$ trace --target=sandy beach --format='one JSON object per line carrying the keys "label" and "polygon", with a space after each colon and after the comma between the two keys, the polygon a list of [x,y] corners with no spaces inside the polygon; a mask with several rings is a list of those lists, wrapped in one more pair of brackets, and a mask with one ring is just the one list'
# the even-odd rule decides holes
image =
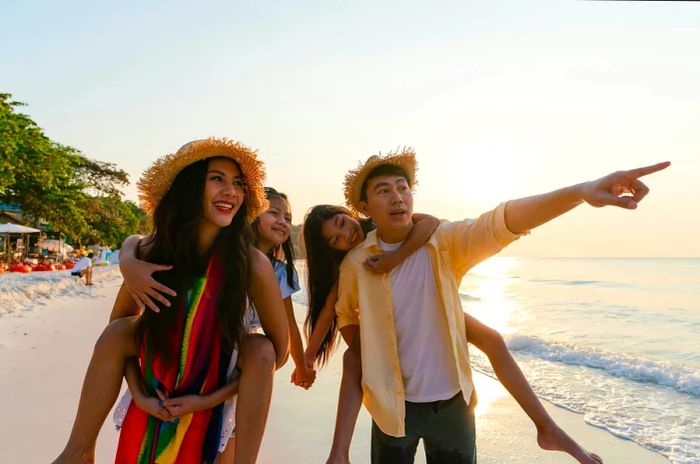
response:
{"label": "sandy beach", "polygon": [[[95,341],[107,319],[120,282],[118,277],[101,278],[97,273],[94,287],[78,294],[70,293],[35,302],[28,311],[0,316],[0,410],[3,418],[0,422],[0,463],[47,463],[62,449],[71,427],[85,370]],[[272,406],[259,463],[323,463],[331,440],[340,372],[340,356],[336,355],[330,366],[321,371],[314,387],[309,392],[294,387],[288,382],[293,367],[291,361],[277,374]],[[527,417],[496,381],[478,373],[475,379],[480,398],[477,414],[477,443],[480,463],[566,463],[575,461],[564,454],[541,451],[536,445],[534,428]],[[669,462],[666,458],[585,423],[581,415],[547,404],[548,409],[565,429],[585,446],[601,455],[607,463],[638,463],[649,464]],[[357,463],[369,462],[369,418],[364,409],[359,417],[350,458]],[[112,462],[118,435],[109,421],[101,432],[97,449],[97,463]],[[297,304],[296,308],[299,321],[307,308]],[[415,462],[425,462],[421,452]]]}

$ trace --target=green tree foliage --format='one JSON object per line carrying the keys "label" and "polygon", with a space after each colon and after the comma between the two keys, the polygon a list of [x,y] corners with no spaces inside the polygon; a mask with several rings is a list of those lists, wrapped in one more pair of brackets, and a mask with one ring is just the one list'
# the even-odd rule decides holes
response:
{"label": "green tree foliage", "polygon": [[15,171],[22,168],[20,161],[24,160],[16,155],[24,151],[24,146],[31,140],[37,140],[41,131],[29,117],[14,112],[15,107],[22,106],[22,103],[12,101],[9,94],[0,93],[0,194],[3,194],[5,190],[8,186],[13,184]]}
{"label": "green tree foliage", "polygon": [[74,148],[60,144],[49,139],[31,118],[15,111],[22,103],[13,101],[11,95],[0,92],[0,202],[20,205],[24,215],[34,221],[41,219],[49,223],[54,231],[61,232],[76,242],[100,242],[113,244],[118,243],[129,234],[144,231],[143,214],[132,202],[122,202],[120,188],[128,184],[128,175],[113,164],[89,159]]}
{"label": "green tree foliage", "polygon": [[103,243],[112,247],[119,246],[126,237],[135,233],[146,234],[150,232],[143,221],[147,219],[144,212],[131,201],[122,201],[118,197],[109,196],[105,197],[90,197],[86,211],[89,227],[89,231],[84,235],[84,240],[90,243]]}

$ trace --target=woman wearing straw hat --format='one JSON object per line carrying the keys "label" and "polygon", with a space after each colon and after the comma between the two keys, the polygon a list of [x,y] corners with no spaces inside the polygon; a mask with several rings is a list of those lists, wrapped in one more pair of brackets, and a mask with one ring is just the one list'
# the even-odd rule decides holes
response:
{"label": "woman wearing straw hat", "polygon": [[[175,153],[159,159],[144,174],[138,185],[143,206],[153,216],[154,232],[139,246],[139,254],[148,261],[169,264],[173,269],[158,274],[157,279],[177,291],[170,309],[161,304],[159,313],[147,311],[136,317],[138,307],[124,286],[119,291],[108,326],[98,341],[85,378],[77,415],[68,444],[56,462],[93,462],[97,434],[118,393],[127,358],[139,357],[140,365],[128,363],[126,373],[133,399],[123,420],[116,463],[175,463],[214,462],[219,448],[224,413],[223,402],[236,391],[241,399],[236,416],[241,427],[237,430],[236,462],[254,462],[257,456],[270,403],[273,373],[287,358],[288,330],[277,282],[269,260],[251,246],[248,236],[248,224],[267,207],[263,190],[264,168],[253,151],[238,143],[223,139],[208,139],[188,143]],[[266,335],[246,334],[246,322],[249,317],[249,296],[256,309]],[[240,377],[231,382],[236,367],[240,368]],[[164,400],[172,406],[165,409]]]}

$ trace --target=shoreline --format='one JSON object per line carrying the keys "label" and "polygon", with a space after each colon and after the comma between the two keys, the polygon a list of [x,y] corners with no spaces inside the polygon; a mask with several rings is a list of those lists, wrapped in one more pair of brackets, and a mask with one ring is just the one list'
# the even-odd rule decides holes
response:
{"label": "shoreline", "polygon": [[[4,438],[4,446],[0,447],[0,462],[49,462],[61,451],[69,434],[77,406],[84,373],[95,341],[106,324],[120,281],[114,278],[101,282],[96,279],[96,285],[80,295],[67,295],[41,302],[36,308],[21,314],[0,317],[0,365],[4,375],[0,376],[0,407],[6,419],[0,423],[0,433]],[[324,462],[331,443],[341,366],[341,353],[335,354],[329,366],[320,371],[315,385],[307,392],[288,383],[294,365],[291,360],[276,374],[272,405],[258,463],[287,462],[291,463]],[[480,399],[476,412],[479,462],[483,464],[534,462],[541,464],[576,462],[562,453],[542,451],[536,444],[534,426],[498,382],[475,371],[475,383]],[[669,463],[667,459],[630,441],[618,438],[608,432],[585,423],[582,416],[544,401],[547,409],[562,427],[584,447],[602,456],[606,463]],[[369,462],[370,419],[363,408],[358,419],[350,457],[356,463]],[[118,436],[109,416],[98,440],[96,458],[98,463],[113,462]],[[36,433],[40,436],[29,447],[27,434]],[[296,303],[297,320],[306,309]],[[420,446],[416,462],[425,462]]]}

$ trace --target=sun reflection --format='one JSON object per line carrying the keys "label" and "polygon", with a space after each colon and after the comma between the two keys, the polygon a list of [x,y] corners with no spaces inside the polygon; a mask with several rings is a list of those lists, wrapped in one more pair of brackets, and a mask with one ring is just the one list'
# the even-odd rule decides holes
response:
{"label": "sun reflection", "polygon": [[494,402],[509,395],[504,388],[498,381],[486,376],[475,374],[474,379],[474,384],[477,394],[478,401],[475,410],[475,414],[479,421],[483,427],[484,421],[488,420],[488,414]]}
{"label": "sun reflection", "polygon": [[[518,258],[506,257],[494,257],[483,262],[473,268],[468,274],[462,283],[460,290],[465,311],[472,315],[485,324],[504,334],[514,333],[515,329],[512,325],[516,308],[515,300],[508,296],[508,287],[512,284],[515,270],[519,263]],[[487,376],[475,373],[474,378],[478,399],[478,405],[475,411],[481,422],[488,419],[488,412],[498,400],[507,396],[507,392],[498,381]],[[470,353],[473,368],[480,366],[486,371],[490,371],[488,358],[475,348],[470,346]]]}
{"label": "sun reflection", "polygon": [[497,330],[502,334],[510,334],[515,330],[510,324],[515,308],[514,302],[508,297],[506,291],[512,279],[512,270],[518,263],[517,258],[505,257],[496,257],[487,260],[474,267],[468,274],[462,283],[460,290],[465,311],[472,315],[485,324]]}

